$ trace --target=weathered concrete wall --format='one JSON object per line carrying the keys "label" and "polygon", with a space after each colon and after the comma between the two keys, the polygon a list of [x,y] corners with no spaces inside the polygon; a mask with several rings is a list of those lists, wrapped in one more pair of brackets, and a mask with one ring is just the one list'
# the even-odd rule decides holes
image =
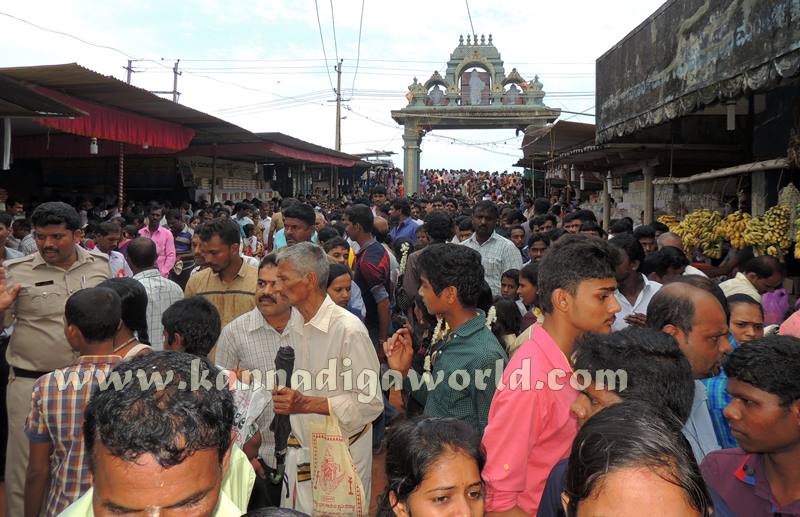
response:
{"label": "weathered concrete wall", "polygon": [[669,2],[597,61],[596,68],[597,139],[601,142],[690,113],[698,107],[720,100],[738,97],[742,92],[762,89],[785,77],[797,75],[800,67],[800,0],[675,0]]}

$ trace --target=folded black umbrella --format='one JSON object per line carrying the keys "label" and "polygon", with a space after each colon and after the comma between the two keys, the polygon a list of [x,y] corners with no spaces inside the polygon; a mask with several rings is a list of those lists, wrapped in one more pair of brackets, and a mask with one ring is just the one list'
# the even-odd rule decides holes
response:
{"label": "folded black umbrella", "polygon": [[[275,441],[275,454],[277,467],[277,471],[271,481],[275,484],[279,484],[283,478],[285,470],[285,460],[287,449],[287,443],[291,430],[290,418],[289,415],[279,415],[275,414],[269,428],[274,433]],[[295,358],[294,349],[291,347],[285,346],[280,348],[275,357],[275,369],[276,373],[275,386],[282,384],[289,385],[293,371]]]}

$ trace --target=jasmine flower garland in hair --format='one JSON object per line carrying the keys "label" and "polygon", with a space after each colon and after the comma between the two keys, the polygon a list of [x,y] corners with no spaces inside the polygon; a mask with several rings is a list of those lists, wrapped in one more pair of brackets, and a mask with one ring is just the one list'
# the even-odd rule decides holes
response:
{"label": "jasmine flower garland in hair", "polygon": [[401,249],[401,258],[399,266],[399,276],[405,273],[408,253],[410,249],[410,244],[406,242],[401,245],[400,251]]}
{"label": "jasmine flower garland in hair", "polygon": [[491,306],[487,314],[486,318],[485,325],[487,329],[491,330],[492,326],[492,325],[496,320],[496,310],[495,306]]}

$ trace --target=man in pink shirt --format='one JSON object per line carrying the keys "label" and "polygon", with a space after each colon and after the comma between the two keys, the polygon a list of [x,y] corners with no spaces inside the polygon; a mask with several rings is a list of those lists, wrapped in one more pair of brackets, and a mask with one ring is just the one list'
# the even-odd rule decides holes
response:
{"label": "man in pink shirt", "polygon": [[539,288],[541,308],[545,315],[544,323],[533,328],[530,339],[515,352],[504,372],[501,386],[493,397],[483,441],[487,459],[482,475],[486,485],[486,510],[489,516],[528,516],[536,514],[548,475],[555,464],[568,455],[578,428],[569,408],[579,393],[570,383],[572,371],[569,359],[576,337],[586,332],[609,333],[620,306],[614,295],[616,289],[615,270],[620,261],[619,252],[605,240],[584,235],[566,235],[553,244],[541,261],[539,267]]}
{"label": "man in pink shirt", "polygon": [[139,235],[145,237],[149,238],[155,243],[158,256],[156,264],[161,276],[166,278],[176,263],[176,254],[173,233],[168,229],[160,225],[163,214],[163,209],[160,205],[152,204],[148,212],[148,225],[139,231]]}

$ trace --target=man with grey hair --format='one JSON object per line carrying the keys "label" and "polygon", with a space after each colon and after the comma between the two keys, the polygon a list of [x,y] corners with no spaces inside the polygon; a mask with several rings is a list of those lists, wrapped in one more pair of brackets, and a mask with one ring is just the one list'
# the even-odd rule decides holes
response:
{"label": "man with grey hair", "polygon": [[383,411],[378,358],[366,328],[356,316],[335,304],[326,294],[329,265],[324,250],[306,241],[277,251],[276,294],[293,306],[292,312],[300,315],[290,320],[288,329],[294,333],[293,341],[295,350],[294,376],[288,387],[276,387],[273,391],[273,407],[276,414],[291,415],[291,436],[286,459],[286,472],[288,479],[288,492],[283,494],[281,506],[311,514],[313,507],[312,485],[316,472],[308,470],[311,459],[311,428],[323,423],[326,415],[332,414],[337,418],[344,437],[349,440],[349,449],[364,490],[364,505],[370,501],[372,457],[372,423]]}

